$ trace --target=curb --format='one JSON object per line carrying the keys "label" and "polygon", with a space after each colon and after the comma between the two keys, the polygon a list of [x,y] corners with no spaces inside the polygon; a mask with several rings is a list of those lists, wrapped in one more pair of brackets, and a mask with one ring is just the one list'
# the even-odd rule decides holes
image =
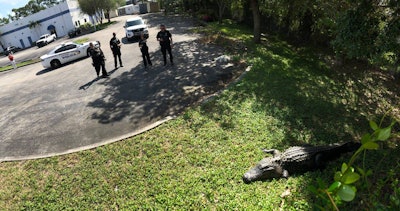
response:
{"label": "curb", "polygon": [[49,153],[44,155],[19,156],[13,157],[6,157],[2,159],[0,159],[0,163],[10,161],[18,161],[35,159],[52,157],[56,156],[69,154],[71,153],[78,152],[95,148],[101,146],[120,141],[140,134],[155,128],[168,121],[177,118],[174,116],[167,116],[167,117],[149,125],[130,133],[123,135],[117,137],[93,144],[68,150],[60,152],[53,153]]}

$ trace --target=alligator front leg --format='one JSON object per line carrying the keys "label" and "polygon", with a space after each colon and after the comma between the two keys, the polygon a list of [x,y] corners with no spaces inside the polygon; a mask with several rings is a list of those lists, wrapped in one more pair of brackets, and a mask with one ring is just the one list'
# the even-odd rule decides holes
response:
{"label": "alligator front leg", "polygon": [[279,150],[273,149],[263,149],[261,150],[265,153],[272,154],[274,157],[280,154],[281,152]]}

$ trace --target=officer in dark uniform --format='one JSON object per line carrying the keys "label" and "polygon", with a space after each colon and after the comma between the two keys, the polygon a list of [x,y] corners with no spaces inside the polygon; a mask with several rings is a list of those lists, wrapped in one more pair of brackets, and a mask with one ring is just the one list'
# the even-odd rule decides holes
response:
{"label": "officer in dark uniform", "polygon": [[108,77],[108,75],[105,68],[105,58],[100,46],[96,47],[91,43],[89,44],[90,50],[89,48],[89,53],[91,57],[93,62],[93,67],[94,65],[97,75],[97,77],[99,77],[100,69],[102,69],[102,77],[104,78]]}
{"label": "officer in dark uniform", "polygon": [[120,65],[120,67],[123,67],[121,57],[121,53],[120,49],[121,47],[121,43],[119,39],[117,37],[116,39],[116,34],[114,31],[113,36],[110,41],[110,47],[113,53],[114,59],[115,69],[117,69],[117,57],[118,57]]}
{"label": "officer in dark uniform", "polygon": [[167,30],[166,29],[165,25],[161,24],[160,27],[160,32],[158,32],[157,37],[157,41],[159,41],[161,47],[161,51],[163,55],[164,65],[164,67],[167,63],[166,56],[166,52],[168,51],[170,58],[171,65],[173,65],[173,57],[171,52],[171,48],[173,44],[172,37],[171,33]]}
{"label": "officer in dark uniform", "polygon": [[142,55],[143,61],[145,68],[147,68],[147,64],[150,64],[148,65],[152,66],[152,61],[151,63],[150,56],[148,50],[148,45],[147,47],[146,39],[145,39],[143,34],[141,34],[141,39],[139,41],[139,47],[141,51]]}

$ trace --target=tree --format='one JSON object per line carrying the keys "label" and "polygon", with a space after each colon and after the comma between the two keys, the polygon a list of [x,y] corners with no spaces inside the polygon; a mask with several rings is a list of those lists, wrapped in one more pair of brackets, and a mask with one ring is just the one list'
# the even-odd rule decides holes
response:
{"label": "tree", "polygon": [[[78,0],[78,3],[83,13],[85,13],[90,16],[95,18],[97,22],[102,22],[103,12],[103,10],[108,12],[112,9],[116,8],[119,5],[123,4],[123,0]],[[95,23],[94,26],[96,25]]]}
{"label": "tree", "polygon": [[13,17],[14,15],[14,20],[18,20],[22,18],[27,16],[28,14],[24,8],[22,7],[20,8],[16,8],[12,9],[13,15],[14,13]]}
{"label": "tree", "polygon": [[26,10],[27,14],[34,14],[46,8],[45,6],[41,4],[40,0],[30,0],[24,7],[23,6],[24,10]]}
{"label": "tree", "polygon": [[33,29],[41,25],[39,21],[29,21],[29,28],[32,29]]}
{"label": "tree", "polygon": [[360,5],[353,9],[347,11],[344,16],[342,16],[338,22],[338,26],[337,35],[333,42],[334,46],[338,53],[347,55],[349,58],[366,59],[375,52],[374,44],[379,34],[379,28],[380,20],[379,15],[371,3],[367,1],[363,1]]}
{"label": "tree", "polygon": [[255,43],[260,43],[261,41],[261,17],[258,0],[250,0],[251,8],[253,15],[253,32],[254,36],[253,39]]}
{"label": "tree", "polygon": [[6,17],[2,17],[4,18],[0,18],[0,25],[4,25],[9,23],[10,21],[10,19]]}
{"label": "tree", "polygon": [[38,21],[29,21],[29,25],[28,25],[30,29],[34,29],[35,32],[37,36],[41,35],[38,33],[38,27],[41,26],[40,22]]}
{"label": "tree", "polygon": [[14,21],[15,19],[13,15],[9,14],[7,15],[10,22]]}
{"label": "tree", "polygon": [[101,8],[106,11],[106,13],[108,14],[107,18],[109,23],[110,21],[110,14],[109,16],[110,11],[119,7],[119,6],[124,4],[125,3],[124,0],[106,0],[106,2],[105,0],[101,6],[100,4],[100,8]]}
{"label": "tree", "polygon": [[335,52],[340,56],[350,59],[357,59],[365,61],[384,68],[399,72],[400,56],[400,40],[399,36],[400,30],[400,2],[396,0],[377,1],[373,0],[364,0],[350,4],[348,9],[339,17],[336,27],[336,33],[332,42]]}
{"label": "tree", "polygon": [[[100,9],[99,6],[98,7],[100,1],[103,1],[101,0],[78,0],[78,3],[82,12],[92,17],[96,15],[97,11]],[[94,27],[96,27],[96,25],[94,22]],[[95,29],[96,31],[96,28]]]}
{"label": "tree", "polygon": [[218,7],[218,20],[221,25],[222,21],[222,20],[225,10],[230,7],[231,3],[231,0],[213,0],[217,3]]}
{"label": "tree", "polygon": [[8,19],[12,21],[17,20],[19,19],[38,12],[45,9],[57,4],[60,2],[64,1],[66,0],[29,0],[27,4],[25,6],[18,8],[14,8],[12,9],[13,15],[8,14]]}

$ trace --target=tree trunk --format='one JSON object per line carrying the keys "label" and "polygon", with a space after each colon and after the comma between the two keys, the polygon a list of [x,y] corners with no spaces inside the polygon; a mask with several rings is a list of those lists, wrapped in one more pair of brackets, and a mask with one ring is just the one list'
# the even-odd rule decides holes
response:
{"label": "tree trunk", "polygon": [[221,4],[219,7],[219,19],[218,17],[219,24],[222,24],[222,21],[223,9]]}
{"label": "tree trunk", "polygon": [[259,7],[258,0],[250,0],[252,12],[253,12],[253,31],[254,35],[253,39],[255,43],[260,43],[261,41],[261,17]]}
{"label": "tree trunk", "polygon": [[221,0],[220,0],[217,2],[218,6],[219,12],[218,16],[219,14],[218,18],[219,24],[222,24],[222,20],[223,16],[226,6],[226,5],[225,1]]}

